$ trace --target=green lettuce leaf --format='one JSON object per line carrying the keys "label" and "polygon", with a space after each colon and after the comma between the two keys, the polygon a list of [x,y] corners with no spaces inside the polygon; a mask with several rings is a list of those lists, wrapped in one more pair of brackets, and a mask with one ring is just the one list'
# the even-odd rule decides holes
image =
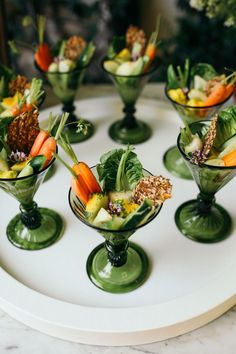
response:
{"label": "green lettuce leaf", "polygon": [[128,146],[126,150],[122,149],[114,149],[106,153],[100,158],[100,162],[97,166],[97,170],[99,178],[99,181],[103,183],[103,191],[122,191],[131,190],[135,187],[137,183],[143,176],[142,165],[138,159],[136,154],[132,151],[133,149],[132,147]]}
{"label": "green lettuce leaf", "polygon": [[236,134],[236,106],[231,106],[219,112],[218,120],[217,125],[217,131],[213,146],[217,149],[219,149],[224,143],[226,141],[234,135]]}
{"label": "green lettuce leaf", "polygon": [[192,82],[194,78],[195,75],[197,75],[201,77],[207,81],[218,75],[218,74],[212,65],[205,63],[198,63],[191,68],[190,73],[190,81]]}

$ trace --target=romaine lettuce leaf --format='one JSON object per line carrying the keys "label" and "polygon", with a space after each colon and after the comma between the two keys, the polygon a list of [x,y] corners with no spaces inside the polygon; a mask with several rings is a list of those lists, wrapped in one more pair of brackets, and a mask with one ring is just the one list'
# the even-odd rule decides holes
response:
{"label": "romaine lettuce leaf", "polygon": [[99,177],[99,181],[103,183],[103,191],[121,191],[132,190],[140,179],[143,177],[142,165],[138,159],[136,153],[132,152],[132,147],[128,146],[126,150],[122,149],[114,149],[106,153],[100,158],[100,162],[97,166],[97,170]]}
{"label": "romaine lettuce leaf", "polygon": [[198,63],[191,68],[190,73],[190,79],[191,83],[194,79],[194,76],[197,75],[201,77],[207,81],[218,75],[218,74],[212,65],[205,63]]}
{"label": "romaine lettuce leaf", "polygon": [[236,104],[235,106],[231,106],[226,108],[226,109],[220,111],[219,113],[217,125],[217,131],[213,146],[217,149],[219,149],[224,143],[227,140],[236,134]]}

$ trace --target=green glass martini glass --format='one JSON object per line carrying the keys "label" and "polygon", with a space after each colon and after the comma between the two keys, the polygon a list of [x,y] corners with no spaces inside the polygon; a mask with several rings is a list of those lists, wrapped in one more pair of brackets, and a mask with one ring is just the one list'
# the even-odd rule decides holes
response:
{"label": "green glass martini glass", "polygon": [[141,143],[149,139],[152,133],[151,127],[146,123],[140,120],[136,120],[135,114],[136,110],[135,105],[140,95],[146,84],[155,70],[157,69],[158,65],[156,59],[148,71],[138,75],[118,75],[111,72],[105,69],[104,64],[107,58],[102,60],[102,69],[108,74],[115,86],[119,94],[124,105],[123,111],[125,115],[122,120],[117,121],[110,126],[109,130],[109,134],[112,139],[117,142],[124,144],[136,144]]}
{"label": "green glass martini glass", "polygon": [[[157,207],[154,213],[140,226],[130,229],[123,230],[105,229],[94,226],[86,220],[84,206],[70,188],[69,195],[69,203],[72,210],[78,219],[101,234],[104,238],[105,242],[97,246],[90,254],[87,260],[87,273],[90,279],[96,286],[105,291],[113,293],[122,293],[129,292],[139,287],[147,278],[149,271],[149,263],[147,255],[142,248],[134,243],[129,242],[129,238],[139,229],[143,227],[153,220],[161,210],[161,205]],[[96,167],[92,167],[92,171],[96,174]],[[145,175],[150,175],[150,173],[144,170]]]}
{"label": "green glass martini glass", "polygon": [[63,135],[67,135],[70,143],[77,143],[89,139],[93,135],[94,131],[94,127],[92,123],[84,119],[84,121],[87,126],[87,133],[85,136],[82,132],[77,132],[77,128],[78,118],[75,113],[75,109],[74,102],[76,94],[81,84],[84,77],[85,72],[89,65],[89,64],[83,66],[67,72],[54,72],[44,71],[40,69],[36,63],[35,64],[36,68],[40,71],[43,77],[48,81],[51,86],[54,93],[57,97],[62,103],[62,111],[70,113],[67,123],[63,131]]}
{"label": "green glass martini glass", "polygon": [[[226,238],[230,233],[232,225],[232,221],[230,216],[226,210],[221,206],[215,203],[215,193],[227,184],[236,174],[236,166],[231,167],[207,165],[208,164],[198,165],[194,164],[185,153],[183,147],[180,134],[177,141],[178,148],[200,190],[196,200],[187,201],[178,208],[175,215],[175,222],[180,231],[187,237],[196,241],[206,243],[212,243],[220,241]],[[193,134],[201,132],[205,127],[211,125],[209,121],[195,122],[189,126]]]}
{"label": "green glass martini glass", "polygon": [[19,248],[27,250],[38,250],[49,246],[52,244],[61,236],[63,228],[63,222],[60,216],[53,210],[46,208],[38,208],[37,204],[34,202],[33,198],[39,187],[43,181],[46,174],[56,160],[54,158],[47,167],[41,171],[28,176],[10,179],[4,178],[0,178],[0,186],[4,191],[12,196],[20,202],[20,213],[15,216],[9,223],[7,227],[7,237],[13,245]]}
{"label": "green glass martini glass", "polygon": [[[166,84],[165,89],[165,94],[168,99],[178,114],[185,126],[195,122],[200,121],[206,119],[210,119],[221,107],[231,96],[227,97],[224,101],[212,106],[190,106],[183,104],[178,103],[171,99],[171,98],[168,94],[168,87]],[[192,176],[187,167],[178,150],[177,146],[171,146],[165,153],[163,158],[163,162],[167,170],[173,175],[180,178],[188,179],[192,179]]]}

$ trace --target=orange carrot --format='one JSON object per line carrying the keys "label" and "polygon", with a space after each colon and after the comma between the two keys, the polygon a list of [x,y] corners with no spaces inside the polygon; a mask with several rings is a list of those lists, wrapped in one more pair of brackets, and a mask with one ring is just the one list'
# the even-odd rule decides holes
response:
{"label": "orange carrot", "polygon": [[86,205],[89,199],[90,192],[87,187],[87,186],[84,182],[82,177],[80,175],[76,177],[72,177],[71,182],[70,184],[73,191],[80,200]]}
{"label": "orange carrot", "polygon": [[222,158],[225,164],[225,166],[236,166],[236,150],[233,150]]}
{"label": "orange carrot", "polygon": [[204,102],[204,106],[211,106],[216,104],[222,102],[225,96],[226,89],[226,85],[222,84],[219,82],[220,83],[216,83],[212,91],[205,101]]}
{"label": "orange carrot", "polygon": [[76,175],[81,176],[83,180],[90,192],[90,193],[94,193],[98,192],[99,193],[102,191],[100,186],[91,170],[87,164],[83,162],[79,162],[79,163],[73,165],[72,168],[75,171]]}
{"label": "orange carrot", "polygon": [[54,155],[56,151],[57,143],[56,139],[53,137],[51,136],[47,138],[42,145],[38,153],[38,155],[43,155],[46,157],[46,161],[44,167],[50,162]]}
{"label": "orange carrot", "polygon": [[28,112],[32,110],[35,107],[31,104],[27,104],[25,103],[21,105],[17,105],[12,108],[11,112],[14,117],[15,117],[20,114],[24,112]]}
{"label": "orange carrot", "polygon": [[154,60],[156,55],[157,49],[156,45],[152,43],[148,43],[147,47],[145,51],[145,55],[147,55],[148,56],[150,61],[153,61]]}
{"label": "orange carrot", "polygon": [[48,131],[44,130],[40,130],[33,144],[30,152],[30,156],[34,156],[33,157],[39,154],[39,152],[44,142],[48,139],[50,135]]}
{"label": "orange carrot", "polygon": [[234,85],[232,83],[228,83],[225,88],[225,94],[222,100],[223,101],[225,100],[233,93],[234,89]]}
{"label": "orange carrot", "polygon": [[40,44],[34,56],[36,62],[40,69],[44,71],[47,71],[49,66],[52,62],[53,61],[53,57],[51,53],[51,51],[48,44],[47,43],[43,43],[41,44]]}

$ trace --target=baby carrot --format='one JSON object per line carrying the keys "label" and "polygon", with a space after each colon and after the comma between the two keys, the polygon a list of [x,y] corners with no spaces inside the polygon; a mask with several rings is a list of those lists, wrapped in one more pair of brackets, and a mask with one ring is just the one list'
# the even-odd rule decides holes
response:
{"label": "baby carrot", "polygon": [[225,164],[225,166],[236,166],[236,150],[233,150],[222,158]]}
{"label": "baby carrot", "polygon": [[214,87],[212,91],[205,101],[204,102],[204,106],[211,106],[219,103],[223,101],[225,96],[226,89],[226,85],[224,85],[219,82]]}
{"label": "baby carrot", "polygon": [[40,155],[44,155],[46,158],[45,166],[44,167],[48,165],[48,164],[52,158],[56,151],[57,145],[57,141],[60,137],[62,131],[67,120],[69,116],[69,113],[64,113],[66,114],[63,114],[60,120],[60,123],[57,130],[55,137],[51,136],[50,136],[45,140],[44,141],[38,153]]}
{"label": "baby carrot", "polygon": [[232,83],[228,83],[225,88],[225,94],[222,99],[222,101],[226,100],[233,92],[234,88],[234,85]]}
{"label": "baby carrot", "polygon": [[73,191],[80,200],[85,204],[87,204],[88,200],[89,200],[90,192],[87,187],[82,178],[80,177],[82,176],[77,176],[77,179],[76,177],[72,177],[71,182],[70,184]]}
{"label": "baby carrot", "polygon": [[56,139],[54,137],[50,136],[44,141],[38,153],[38,155],[44,155],[46,158],[45,166],[49,163],[53,156],[56,151],[57,143]]}
{"label": "baby carrot", "polygon": [[39,152],[43,144],[49,137],[49,132],[45,130],[40,130],[40,131],[35,140],[30,152],[30,155],[33,156],[39,155]]}
{"label": "baby carrot", "polygon": [[90,192],[90,193],[94,193],[96,192],[100,193],[102,191],[100,186],[91,170],[87,164],[83,162],[79,162],[79,163],[73,165],[72,169],[75,171],[76,175],[81,176],[83,180]]}
{"label": "baby carrot", "polygon": [[148,43],[145,53],[145,55],[147,55],[148,56],[150,61],[153,61],[156,55],[157,50],[156,45],[152,43]]}
{"label": "baby carrot", "polygon": [[40,69],[44,71],[47,71],[50,64],[52,63],[53,59],[50,49],[47,43],[44,43],[40,44],[34,56],[36,62]]}

